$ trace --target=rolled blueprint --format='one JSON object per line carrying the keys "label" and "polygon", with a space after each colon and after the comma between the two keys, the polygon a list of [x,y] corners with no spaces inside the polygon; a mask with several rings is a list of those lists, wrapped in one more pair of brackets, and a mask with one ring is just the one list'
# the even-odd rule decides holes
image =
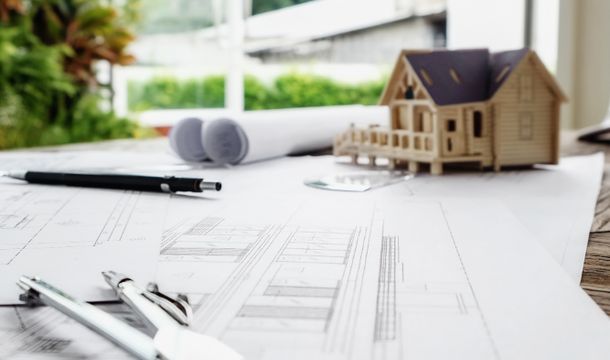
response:
{"label": "rolled blueprint", "polygon": [[170,144],[180,157],[188,161],[201,161],[207,159],[219,164],[234,164],[250,162],[331,147],[335,135],[344,131],[352,124],[359,126],[367,126],[373,124],[386,125],[389,121],[389,109],[384,106],[372,106],[350,105],[274,110],[252,111],[228,115],[214,120],[199,120],[201,129],[199,138],[193,134],[197,129],[193,118],[182,120],[170,131]]}
{"label": "rolled blueprint", "polygon": [[203,120],[196,118],[186,118],[179,121],[172,129],[169,138],[171,148],[175,151],[178,156],[187,161],[196,162],[203,161],[208,159],[202,144],[201,137],[203,125]]}

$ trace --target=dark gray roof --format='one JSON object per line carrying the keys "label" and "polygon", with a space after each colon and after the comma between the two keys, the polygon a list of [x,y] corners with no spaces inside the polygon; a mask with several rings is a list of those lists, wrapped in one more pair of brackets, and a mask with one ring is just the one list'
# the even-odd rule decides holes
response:
{"label": "dark gray roof", "polygon": [[[505,80],[528,52],[528,48],[509,51],[490,54],[487,49],[444,51],[406,55],[407,59],[421,80],[426,89],[437,105],[449,105],[462,103],[486,101],[499,89]],[[497,82],[496,79],[504,70],[505,74]]]}
{"label": "dark gray roof", "polygon": [[[490,56],[490,77],[489,96],[491,97],[502,85],[508,76],[521,61],[525,55],[530,51],[527,47],[522,49],[493,53]],[[500,81],[496,81],[503,70],[507,65],[509,70],[506,75],[501,78]]]}

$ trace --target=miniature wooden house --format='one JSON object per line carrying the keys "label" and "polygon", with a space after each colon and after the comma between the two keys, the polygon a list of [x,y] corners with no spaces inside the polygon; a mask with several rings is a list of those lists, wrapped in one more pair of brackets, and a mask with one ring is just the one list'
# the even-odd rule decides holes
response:
{"label": "miniature wooden house", "polygon": [[351,155],[356,163],[359,155],[367,155],[373,164],[377,157],[388,158],[391,167],[406,163],[411,171],[417,172],[422,164],[430,164],[430,173],[441,174],[446,163],[474,163],[482,167],[493,167],[497,171],[506,166],[558,163],[559,153],[559,125],[560,105],[567,99],[536,53],[528,49],[491,53],[485,49],[451,51],[402,51],[380,101],[380,105],[389,106],[391,117],[389,127],[373,126],[366,129],[351,128],[335,138],[334,155]]}

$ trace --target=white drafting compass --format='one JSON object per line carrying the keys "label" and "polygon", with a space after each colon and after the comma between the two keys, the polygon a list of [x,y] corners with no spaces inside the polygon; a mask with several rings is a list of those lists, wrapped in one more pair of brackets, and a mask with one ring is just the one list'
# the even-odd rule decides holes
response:
{"label": "white drafting compass", "polygon": [[120,299],[142,318],[155,334],[152,338],[94,306],[76,299],[38,278],[22,276],[17,284],[26,292],[19,298],[31,306],[44,304],[52,307],[102,336],[138,359],[145,360],[191,360],[202,359],[241,360],[242,356],[216,339],[193,331],[188,328],[192,312],[185,296],[179,296],[174,299],[158,291],[155,284],[145,290],[137,287],[133,280],[124,275],[111,271],[102,273],[105,279]]}

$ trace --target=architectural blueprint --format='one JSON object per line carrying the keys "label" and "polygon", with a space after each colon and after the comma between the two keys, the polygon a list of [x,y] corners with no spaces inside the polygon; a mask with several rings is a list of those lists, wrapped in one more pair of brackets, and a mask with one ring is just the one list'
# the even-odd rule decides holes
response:
{"label": "architectural blueprint", "polygon": [[[442,176],[421,175],[407,182],[374,191],[374,196],[456,197],[489,198],[502,200],[573,278],[577,283],[581,277],[589,231],[593,218],[595,203],[599,191],[603,169],[603,153],[593,155],[562,158],[560,164],[555,166],[538,166],[533,170],[503,171],[499,173],[483,172],[448,173]],[[332,156],[284,158],[241,166],[237,169],[211,167],[207,165],[181,164],[166,152],[148,153],[88,151],[83,152],[20,154],[4,154],[0,160],[0,170],[28,167],[33,168],[74,169],[110,169],[160,175],[176,172],[222,180],[225,190],[219,198],[238,197],[252,188],[269,193],[290,193],[301,190],[303,179],[363,170],[363,168],[340,163]]]}
{"label": "architectural blueprint", "polygon": [[[582,353],[584,343],[593,355],[609,350],[610,324],[599,309],[502,205],[496,202],[467,200],[367,199],[353,200],[353,194],[324,193],[324,196],[284,197],[248,197],[247,201],[198,203],[194,199],[172,198],[166,230],[163,237],[158,279],[162,288],[189,292],[195,309],[195,329],[218,337],[250,359],[320,358],[329,359],[444,359],[448,358],[519,359],[535,353],[540,358],[570,358]],[[571,339],[572,343],[557,343],[560,338]]]}
{"label": "architectural blueprint", "polygon": [[[12,258],[47,259],[53,251],[92,248],[97,251],[106,247],[129,254],[112,266],[129,275],[139,270],[120,268],[151,257],[139,251],[156,253],[159,259],[157,278],[163,291],[188,293],[195,311],[194,329],[218,337],[250,359],[524,359],[599,359],[610,353],[610,326],[605,315],[561,268],[580,255],[570,244],[580,240],[579,230],[587,226],[587,214],[597,179],[599,156],[575,158],[552,168],[519,172],[457,174],[435,178],[426,176],[366,193],[334,193],[303,187],[303,178],[359,169],[336,163],[331,157],[284,159],[229,169],[188,170],[180,175],[203,175],[223,182],[224,192],[199,196],[173,195],[165,212],[167,196],[98,191],[88,195],[80,189],[54,187],[52,193],[9,181],[0,187],[0,246],[7,243],[4,234],[42,229],[21,253],[12,245],[0,251],[5,262]],[[127,356],[98,336],[51,309],[0,308],[0,359],[70,358],[75,359],[121,359]],[[141,328],[138,319],[119,306],[105,309]],[[156,249],[150,250],[136,235],[156,233]],[[551,236],[546,235],[551,224],[564,230]],[[85,222],[89,210],[97,217],[96,225]],[[57,198],[65,199],[75,197],[58,211]],[[35,202],[37,210],[32,218],[24,215]],[[107,286],[98,278],[96,297]],[[586,214],[571,220],[572,208]],[[56,234],[69,234],[59,245]],[[68,275],[50,280],[60,285]],[[136,279],[144,283],[152,270]],[[538,245],[538,234],[546,236]]]}
{"label": "architectural blueprint", "polygon": [[[360,197],[389,198],[397,197],[408,198],[431,198],[444,199],[456,197],[479,199],[496,199],[502,201],[578,284],[581,277],[589,232],[593,219],[596,201],[600,189],[603,170],[603,153],[563,158],[558,166],[537,166],[533,169],[498,172],[449,172],[441,176],[421,174],[407,181],[365,193],[354,195]],[[305,192],[313,195],[321,191],[314,189],[302,189],[304,179],[363,171],[366,167],[337,162],[336,158],[329,156],[286,158],[266,162],[240,166],[238,171],[226,169],[205,169],[206,176],[222,179],[225,192],[222,198],[242,196],[253,188],[263,193],[289,194]]]}
{"label": "architectural blueprint", "polygon": [[[461,200],[386,200],[354,199],[348,195],[332,193],[322,198],[253,196],[242,202],[219,202],[175,196],[170,201],[170,214],[162,243],[158,279],[162,290],[188,292],[195,311],[194,329],[217,337],[250,359],[571,359],[595,359],[610,351],[610,324],[604,314],[569,277],[506,209],[497,202]],[[85,359],[121,359],[126,356],[102,339],[51,309],[31,309],[0,307],[0,359],[62,358]],[[106,309],[139,328],[141,323],[121,307]]]}
{"label": "architectural blueprint", "polygon": [[[32,309],[21,307],[0,307],[0,359],[14,359],[19,360],[24,359],[96,359],[100,358],[118,360],[132,358],[123,351],[82,326],[52,308],[44,307]],[[144,324],[123,305],[97,305],[103,310],[109,312],[145,333],[148,331]]]}
{"label": "architectural blueprint", "polygon": [[157,153],[152,156],[146,153],[118,151],[73,151],[51,152],[13,152],[0,154],[0,172],[14,170],[65,170],[88,171],[115,171],[141,169],[152,170],[158,169],[164,171],[182,169],[186,167],[179,160],[167,153]]}
{"label": "architectural blueprint", "polygon": [[109,269],[121,270],[143,280],[153,280],[163,219],[168,197],[161,194],[143,194],[139,192],[103,190],[5,183],[0,185],[0,304],[18,304],[19,289],[15,284],[20,275],[39,276],[78,297],[90,301],[114,299],[112,292],[105,284],[99,272]]}

